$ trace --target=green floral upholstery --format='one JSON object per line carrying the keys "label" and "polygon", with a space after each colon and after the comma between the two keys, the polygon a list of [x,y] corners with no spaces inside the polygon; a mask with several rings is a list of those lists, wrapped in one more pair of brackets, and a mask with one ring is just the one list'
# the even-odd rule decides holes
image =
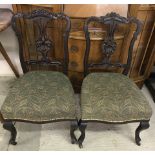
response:
{"label": "green floral upholstery", "polygon": [[66,76],[62,73],[58,72],[44,71],[33,71],[27,73],[17,80],[14,84],[6,98],[1,108],[1,112],[4,119],[8,119],[23,120],[35,122],[50,121],[66,119],[67,120],[71,120],[76,118],[75,109],[76,111],[75,104],[74,93],[72,87],[72,86],[67,76]]}
{"label": "green floral upholstery", "polygon": [[82,120],[92,120],[108,122],[122,122],[144,120],[149,120],[152,114],[152,111],[150,106],[148,102],[142,93],[133,81],[128,78],[127,76],[117,73],[90,73],[84,80],[82,85],[81,104],[81,112]]}

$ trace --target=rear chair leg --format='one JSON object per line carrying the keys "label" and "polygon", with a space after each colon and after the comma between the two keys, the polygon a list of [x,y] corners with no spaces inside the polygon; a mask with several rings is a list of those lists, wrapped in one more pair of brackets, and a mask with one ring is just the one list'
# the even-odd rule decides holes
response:
{"label": "rear chair leg", "polygon": [[87,123],[80,120],[79,125],[79,129],[81,133],[81,135],[78,140],[79,147],[81,148],[84,146],[82,144],[85,138],[85,130],[87,126]]}
{"label": "rear chair leg", "polygon": [[141,131],[146,129],[149,128],[150,124],[149,126],[149,121],[141,121],[138,127],[135,132],[135,141],[138,146],[142,145],[140,143],[141,139],[139,134],[140,134]]}
{"label": "rear chair leg", "polygon": [[78,128],[78,122],[76,121],[72,121],[71,124],[70,129],[71,143],[74,144],[78,144],[78,141],[74,133]]}
{"label": "rear chair leg", "polygon": [[14,126],[12,122],[3,122],[3,128],[11,132],[11,137],[9,141],[9,144],[16,145],[17,144],[16,139],[17,132],[15,127]]}

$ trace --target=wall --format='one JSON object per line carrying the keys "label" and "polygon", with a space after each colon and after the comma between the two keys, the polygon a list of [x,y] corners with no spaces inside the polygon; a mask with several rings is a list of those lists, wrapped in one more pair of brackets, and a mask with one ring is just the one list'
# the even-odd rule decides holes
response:
{"label": "wall", "polygon": [[[22,73],[21,66],[20,64],[18,50],[18,44],[17,39],[14,32],[11,27],[10,27],[5,30],[6,31],[0,32],[0,40],[2,44],[10,58],[12,62],[19,72],[21,75]],[[3,56],[2,56],[0,52],[0,76],[14,76],[14,74],[10,67],[7,63]],[[8,8],[12,9],[12,5],[10,4],[2,4],[1,3],[0,8]]]}

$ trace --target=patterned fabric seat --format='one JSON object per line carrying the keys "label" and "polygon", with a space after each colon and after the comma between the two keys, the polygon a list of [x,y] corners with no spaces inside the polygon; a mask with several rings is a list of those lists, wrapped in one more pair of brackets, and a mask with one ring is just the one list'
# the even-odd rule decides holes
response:
{"label": "patterned fabric seat", "polygon": [[128,78],[128,77],[118,73],[91,73],[84,79],[82,87],[81,105],[82,115],[82,120],[92,120],[108,122],[124,122],[140,120],[149,120],[151,116],[152,113],[151,108],[148,102],[142,93],[133,81]]}
{"label": "patterned fabric seat", "polygon": [[75,119],[75,104],[74,93],[70,82],[67,76],[66,76],[62,73],[58,72],[44,71],[33,71],[27,73],[17,80],[14,84],[6,98],[1,108],[1,112],[3,116],[4,119],[19,120],[24,120],[38,122],[61,120],[65,119],[66,120],[71,120]]}

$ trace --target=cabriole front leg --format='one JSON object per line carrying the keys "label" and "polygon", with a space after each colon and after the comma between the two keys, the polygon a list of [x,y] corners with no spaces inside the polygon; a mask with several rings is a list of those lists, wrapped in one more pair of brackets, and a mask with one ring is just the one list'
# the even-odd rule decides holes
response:
{"label": "cabriole front leg", "polygon": [[70,129],[71,143],[73,144],[77,144],[78,142],[78,141],[74,133],[78,128],[78,124],[77,121],[72,121],[71,124]]}
{"label": "cabriole front leg", "polygon": [[140,132],[148,128],[149,128],[150,124],[149,126],[149,121],[141,121],[138,127],[135,132],[135,141],[138,146],[142,145],[140,143],[141,139],[140,136]]}
{"label": "cabriole front leg", "polygon": [[11,132],[11,137],[9,141],[9,144],[16,145],[17,144],[16,139],[17,132],[15,127],[14,126],[12,122],[4,122],[3,124],[3,128]]}
{"label": "cabriole front leg", "polygon": [[85,138],[85,130],[87,126],[87,123],[82,121],[80,121],[79,124],[79,129],[81,133],[81,135],[78,140],[79,147],[81,148],[84,146],[82,144]]}

